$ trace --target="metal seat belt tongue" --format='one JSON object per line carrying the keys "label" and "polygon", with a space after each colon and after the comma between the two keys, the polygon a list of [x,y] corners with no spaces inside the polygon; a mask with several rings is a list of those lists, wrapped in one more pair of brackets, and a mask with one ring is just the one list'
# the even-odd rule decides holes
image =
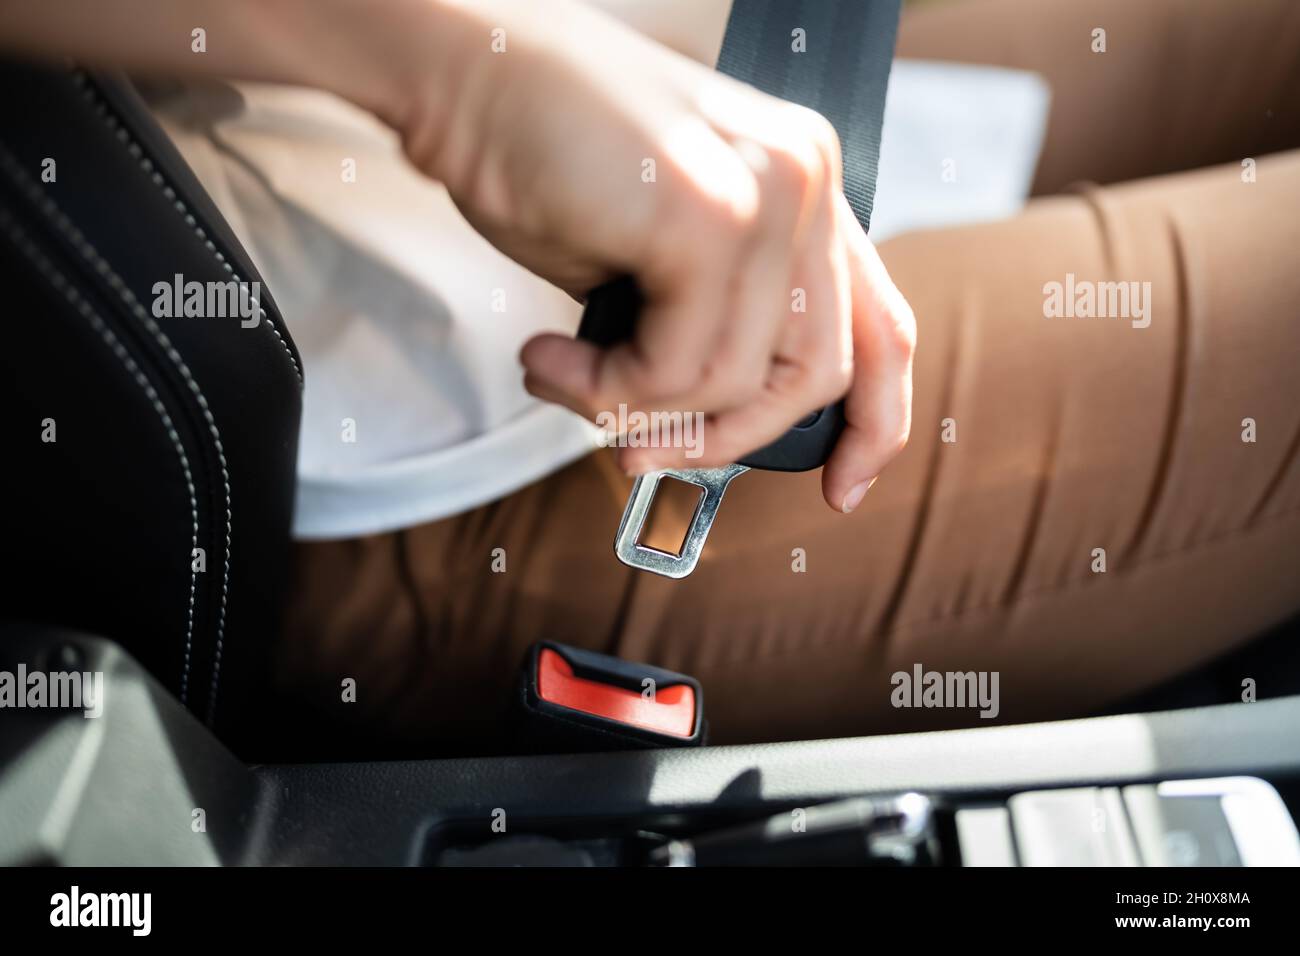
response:
{"label": "metal seat belt tongue", "polygon": [[[881,126],[901,0],[733,0],[717,70],[766,92],[822,113],[834,126],[842,143],[844,192],[864,232],[868,228],[875,189]],[[694,570],[729,482],[752,468],[781,471],[805,471],[824,466],[845,424],[842,401],[805,417],[776,441],[733,464],[709,469],[667,469],[636,478],[615,538],[615,554],[626,565],[672,578],[684,578]],[[578,336],[604,348],[632,339],[644,300],[633,276],[621,276],[589,293]],[[661,480],[665,476],[697,486],[703,492],[690,522],[680,552],[672,554],[638,543]]]}

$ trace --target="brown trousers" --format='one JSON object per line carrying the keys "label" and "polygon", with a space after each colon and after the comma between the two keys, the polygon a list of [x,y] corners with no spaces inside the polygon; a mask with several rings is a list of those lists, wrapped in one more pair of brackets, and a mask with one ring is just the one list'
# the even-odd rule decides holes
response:
{"label": "brown trousers", "polygon": [[[630,485],[607,454],[596,454],[506,499],[450,519],[392,534],[299,546],[279,676],[287,699],[321,703],[321,720],[337,712],[340,680],[355,677],[359,694],[346,719],[390,740],[488,740],[498,732],[514,673],[529,643],[550,638],[692,673],[703,681],[715,742],[855,734],[980,721],[971,712],[894,709],[890,674],[913,669],[999,671],[1001,722],[1078,715],[1186,670],[1300,611],[1300,36],[1300,5],[1290,0],[968,0],[913,7],[901,27],[899,55],[1000,64],[1040,71],[1053,88],[1052,119],[1030,207],[1011,221],[906,235],[880,251],[919,319],[913,439],[850,517],[823,504],[816,475],[745,474],[730,487],[698,570],[680,582],[626,569],[612,555],[612,540]],[[1045,317],[1045,284],[1149,281],[1149,327],[1124,318]],[[505,548],[507,573],[491,573],[492,549]],[[1106,29],[1106,52],[1093,52],[1093,29]]]}

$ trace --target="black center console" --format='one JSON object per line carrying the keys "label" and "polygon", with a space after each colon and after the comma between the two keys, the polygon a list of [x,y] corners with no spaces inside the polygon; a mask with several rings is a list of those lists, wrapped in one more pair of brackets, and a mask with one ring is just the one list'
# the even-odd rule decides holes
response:
{"label": "black center console", "polygon": [[247,767],[232,756],[116,645],[86,636],[9,630],[0,643],[0,672],[76,658],[78,667],[106,675],[101,714],[44,708],[6,712],[0,731],[0,863],[112,863],[408,865],[704,865],[745,862],[911,865],[1247,865],[1300,862],[1294,817],[1300,790],[1300,696],[1204,708],[958,731],[758,745],[467,759]]}

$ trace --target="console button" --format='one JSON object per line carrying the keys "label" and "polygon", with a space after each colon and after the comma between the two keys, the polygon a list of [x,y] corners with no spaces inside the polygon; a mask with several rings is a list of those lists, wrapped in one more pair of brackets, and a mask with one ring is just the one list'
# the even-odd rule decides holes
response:
{"label": "console button", "polygon": [[1015,867],[1017,863],[1008,810],[1002,806],[960,808],[954,815],[962,867]]}
{"label": "console button", "polygon": [[1090,787],[1026,792],[1011,797],[1008,804],[1018,853],[1023,866],[1139,866],[1139,860],[1119,789]]}

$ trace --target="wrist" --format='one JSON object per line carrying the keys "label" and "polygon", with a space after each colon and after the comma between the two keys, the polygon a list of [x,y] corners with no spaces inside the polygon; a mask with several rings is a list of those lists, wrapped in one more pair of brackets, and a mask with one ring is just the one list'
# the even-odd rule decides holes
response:
{"label": "wrist", "polygon": [[283,65],[283,81],[329,91],[369,111],[400,132],[406,133],[417,114],[431,110],[427,98],[446,85],[439,79],[454,76],[453,16],[443,0],[256,0],[264,35]]}
{"label": "wrist", "polygon": [[493,99],[506,82],[502,72],[508,58],[497,53],[515,52],[514,35],[506,37],[506,24],[513,31],[522,18],[534,18],[533,0],[395,0],[394,6],[404,9],[395,42],[387,53],[395,64],[400,90],[393,96],[401,111],[399,118],[379,114],[401,133],[408,158],[426,174],[443,183],[454,193],[472,174],[473,164],[484,159],[480,149]]}

